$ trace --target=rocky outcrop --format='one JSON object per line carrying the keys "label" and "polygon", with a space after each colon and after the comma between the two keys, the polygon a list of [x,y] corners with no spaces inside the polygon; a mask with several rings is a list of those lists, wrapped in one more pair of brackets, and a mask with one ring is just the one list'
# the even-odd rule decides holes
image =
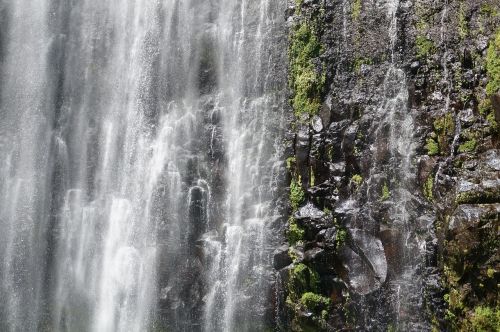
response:
{"label": "rocky outcrop", "polygon": [[375,330],[449,331],[460,330],[493,331],[498,328],[499,241],[500,167],[499,155],[500,55],[499,5],[495,0],[437,2],[429,0],[406,1],[314,0],[296,0],[287,9],[290,32],[289,52],[291,99],[295,117],[290,132],[293,149],[287,162],[290,175],[290,215],[287,234],[288,243],[275,254],[275,268],[279,270],[281,328],[294,331]]}

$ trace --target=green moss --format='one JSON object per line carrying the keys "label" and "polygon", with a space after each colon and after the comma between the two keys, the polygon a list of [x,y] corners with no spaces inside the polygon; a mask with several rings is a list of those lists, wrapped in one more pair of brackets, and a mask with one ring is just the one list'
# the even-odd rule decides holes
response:
{"label": "green moss", "polygon": [[289,217],[289,226],[287,236],[288,234],[288,240],[289,244],[294,245],[298,242],[303,240],[305,232],[296,222],[296,221],[293,217]]}
{"label": "green moss", "polygon": [[296,161],[296,160],[295,156],[293,156],[286,159],[286,167],[288,171],[291,171],[293,165],[295,165]]}
{"label": "green moss", "polygon": [[500,28],[496,33],[494,39],[490,43],[487,53],[486,62],[487,76],[488,74],[489,81],[486,87],[486,93],[490,96],[496,93],[500,90]]}
{"label": "green moss", "polygon": [[328,159],[329,161],[333,161],[333,147],[331,146],[329,146],[327,150]]}
{"label": "green moss", "polygon": [[[291,330],[304,332],[309,331],[311,332],[318,331],[319,326],[323,331],[326,324],[325,319],[328,315],[328,312],[324,313],[328,309],[330,304],[330,300],[322,295],[318,294],[320,281],[318,273],[308,266],[302,263],[298,263],[289,270],[287,286],[288,292],[286,303],[293,313],[291,319]],[[305,318],[302,314],[305,308],[316,314],[309,318]]]}
{"label": "green moss", "polygon": [[290,184],[290,203],[293,210],[293,211],[297,210],[301,203],[304,201],[305,195],[304,191],[302,187],[301,177],[299,176],[297,182],[293,177]]}
{"label": "green moss", "polygon": [[475,140],[474,138],[467,141],[459,146],[458,151],[461,153],[469,153],[475,151],[477,144],[476,138]]}
{"label": "green moss", "polygon": [[495,115],[493,109],[486,117],[486,119],[490,125],[491,129],[495,132],[498,132],[500,128],[497,121],[496,120]]}
{"label": "green moss", "polygon": [[454,122],[453,117],[451,113],[448,113],[444,116],[439,118],[434,121],[434,126],[435,130],[441,133],[452,133],[454,130]]}
{"label": "green moss", "polygon": [[346,241],[347,237],[347,232],[345,229],[341,228],[337,230],[335,242],[337,248],[341,247]]}
{"label": "green moss", "polygon": [[361,184],[363,180],[362,176],[358,174],[354,174],[351,178],[351,181],[357,186],[355,187],[359,187]]}
{"label": "green moss", "polygon": [[427,154],[430,156],[437,155],[439,152],[439,147],[437,143],[434,139],[430,138],[429,137],[426,141],[426,143],[425,147],[427,150]]}
{"label": "green moss", "polygon": [[315,185],[315,176],[314,171],[311,165],[310,170],[310,185],[311,187]]}
{"label": "green moss", "polygon": [[314,67],[303,68],[294,81],[294,88],[295,94],[293,100],[293,107],[296,115],[306,114],[313,115],[317,113],[321,105],[318,90],[318,86],[322,85],[314,68]]}
{"label": "green moss", "polygon": [[491,99],[485,99],[480,102],[478,106],[478,110],[481,115],[485,117],[489,114],[492,109]]}
{"label": "green moss", "polygon": [[[433,124],[435,132],[437,134],[438,148],[439,152],[443,155],[447,151],[449,144],[448,142],[450,138],[454,136],[455,127],[455,123],[453,117],[451,113],[447,113],[447,114],[443,116],[436,119]],[[436,148],[431,144],[429,145],[430,151],[437,153]]]}
{"label": "green moss", "polygon": [[426,198],[430,201],[433,201],[433,177],[431,173],[427,178],[424,184],[424,194]]}
{"label": "green moss", "polygon": [[462,39],[465,39],[467,36],[469,31],[468,30],[468,20],[466,16],[466,7],[465,9],[466,4],[464,2],[460,2],[459,13],[458,12],[459,30],[459,34]]}
{"label": "green moss", "polygon": [[329,307],[330,303],[330,299],[318,294],[311,292],[307,292],[302,295],[300,302],[303,306],[314,312],[319,312]]}
{"label": "green moss", "polygon": [[483,16],[488,16],[490,17],[499,15],[497,9],[490,4],[486,3],[485,3],[481,5],[480,10],[480,15]]}
{"label": "green moss", "polygon": [[390,197],[390,193],[387,183],[384,183],[383,187],[382,188],[381,199],[382,201],[386,200]]}
{"label": "green moss", "polygon": [[487,121],[493,133],[497,132],[500,130],[500,126],[499,126],[497,121],[496,120],[494,110],[492,106],[491,100],[488,98],[484,100],[478,105],[479,112]]}
{"label": "green moss", "polygon": [[353,4],[352,5],[352,15],[351,13],[352,18],[354,21],[358,20],[361,14],[362,4],[361,0],[354,0]]}
{"label": "green moss", "polygon": [[448,299],[449,307],[454,311],[462,311],[465,307],[463,300],[462,294],[456,289],[451,289],[449,295]]}
{"label": "green moss", "polygon": [[473,316],[470,320],[470,324],[474,332],[489,332],[500,331],[500,309],[498,308],[494,309],[487,307],[480,306],[475,308]]}
{"label": "green moss", "polygon": [[298,261],[299,260],[299,256],[294,249],[293,251],[292,248],[289,248],[288,252],[289,256],[292,260],[293,263],[294,261],[294,263]]}
{"label": "green moss", "polygon": [[299,119],[302,114],[312,115],[317,113],[321,105],[321,96],[325,81],[325,75],[319,72],[313,60],[319,58],[322,49],[312,23],[303,22],[292,29],[290,40],[289,56],[290,64],[290,79],[289,77],[290,86],[293,90],[294,94],[292,101],[292,105],[295,114]]}
{"label": "green moss", "polygon": [[323,320],[327,320],[328,316],[329,315],[327,310],[322,310],[321,313],[321,317]]}
{"label": "green moss", "polygon": [[304,0],[295,0],[295,2],[296,8],[300,8],[302,5]]}
{"label": "green moss", "polygon": [[288,289],[289,293],[289,300],[293,303],[297,303],[301,299],[301,295],[307,292],[317,292],[319,284],[319,276],[317,272],[313,270],[303,263],[299,263],[292,268],[289,273]]}
{"label": "green moss", "polygon": [[429,17],[428,8],[421,3],[416,3],[415,5],[416,11],[415,9],[416,16],[418,19],[416,23],[416,29],[419,35],[424,35],[428,29],[430,24],[429,19]]}
{"label": "green moss", "polygon": [[460,193],[456,198],[456,204],[478,204],[493,203],[497,202],[500,198],[500,189],[497,188],[493,189],[488,190],[482,189],[484,190],[474,190]]}
{"label": "green moss", "polygon": [[361,70],[362,65],[371,65],[373,62],[373,60],[369,58],[363,57],[359,57],[354,60],[354,71],[358,74]]}
{"label": "green moss", "polygon": [[433,41],[425,37],[420,35],[421,36],[417,36],[416,40],[417,56],[419,58],[425,58],[429,56],[431,54],[435,52],[435,46]]}

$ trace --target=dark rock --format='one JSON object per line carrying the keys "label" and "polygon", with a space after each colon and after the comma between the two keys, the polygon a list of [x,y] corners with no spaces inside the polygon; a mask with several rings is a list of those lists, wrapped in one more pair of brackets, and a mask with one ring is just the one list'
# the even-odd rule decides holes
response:
{"label": "dark rock", "polygon": [[273,254],[273,267],[277,270],[279,270],[291,264],[292,260],[289,254],[289,249],[290,249],[288,245],[285,244],[275,250]]}
{"label": "dark rock", "polygon": [[466,204],[458,206],[450,219],[450,222],[448,226],[450,231],[455,231],[469,227],[473,226],[475,224],[477,225],[481,220],[494,218],[500,216],[500,203],[498,204],[490,204],[474,205]]}
{"label": "dark rock", "polygon": [[356,293],[363,295],[368,294],[378,289],[385,281],[387,273],[387,262],[383,246],[380,240],[360,229],[350,229],[351,240],[347,246],[343,250],[343,263],[346,267],[348,271],[348,283]]}
{"label": "dark rock", "polygon": [[498,122],[500,122],[500,92],[498,92],[494,94],[491,96],[492,107],[493,105],[495,116],[495,120]]}
{"label": "dark rock", "polygon": [[304,261],[307,262],[311,262],[316,260],[320,256],[323,254],[324,254],[324,249],[318,248],[319,247],[314,247],[314,248],[309,250],[305,252],[304,257]]}

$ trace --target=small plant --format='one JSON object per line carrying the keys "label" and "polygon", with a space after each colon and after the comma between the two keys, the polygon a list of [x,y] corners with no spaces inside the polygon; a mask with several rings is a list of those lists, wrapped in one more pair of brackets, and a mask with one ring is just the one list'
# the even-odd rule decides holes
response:
{"label": "small plant", "polygon": [[425,58],[429,56],[431,54],[435,52],[435,46],[432,40],[425,38],[427,37],[421,36],[417,36],[416,41],[417,53],[417,57],[420,58]]}
{"label": "small plant", "polygon": [[469,153],[474,151],[476,147],[477,143],[476,138],[475,140],[474,138],[467,141],[459,146],[458,151],[461,153]]}
{"label": "small plant", "polygon": [[382,191],[381,200],[384,201],[388,199],[389,199],[390,195],[390,193],[387,183],[384,183],[383,188],[382,186]]}
{"label": "small plant", "polygon": [[352,18],[354,21],[358,20],[361,14],[362,5],[361,0],[354,0],[352,7]]}
{"label": "small plant", "polygon": [[446,115],[439,118],[435,120],[433,124],[436,131],[440,133],[446,134],[450,134],[454,132],[455,128],[455,125],[453,117],[451,113],[447,113]]}
{"label": "small plant", "polygon": [[[436,119],[433,124],[434,129],[437,136],[438,148],[438,152],[445,153],[449,144],[448,142],[449,138],[453,136],[455,131],[455,124],[454,119],[451,113],[447,113],[447,114],[443,116]],[[436,148],[431,143],[429,146],[431,152],[436,152]]]}
{"label": "small plant", "polygon": [[[361,57],[360,58],[356,58],[354,62],[354,70],[356,73],[360,73],[362,65],[370,65],[374,62],[369,58],[365,58]],[[361,138],[362,137],[362,133],[360,132],[361,137],[357,137],[357,138]]]}
{"label": "small plant", "polygon": [[291,258],[294,263],[298,261],[299,259],[299,255],[296,253],[297,252],[291,249],[293,248],[289,248],[288,253],[289,257]]}
{"label": "small plant", "polygon": [[310,168],[310,185],[311,187],[315,185],[315,176],[314,171],[312,165]]}
{"label": "small plant", "polygon": [[496,309],[494,310],[488,307],[478,306],[480,307],[476,307],[473,315],[470,321],[472,326],[473,331],[482,332],[496,331],[500,331],[500,309]]}
{"label": "small plant", "polygon": [[305,198],[305,194],[303,188],[302,189],[301,177],[299,176],[297,182],[296,180],[292,178],[290,185],[290,203],[293,211],[296,211]]}
{"label": "small plant", "polygon": [[430,156],[437,155],[439,152],[439,147],[437,143],[434,139],[430,138],[429,137],[426,141],[426,145],[425,146],[427,150],[428,155]]}
{"label": "small plant", "polygon": [[300,299],[300,295],[306,292],[316,292],[319,284],[319,277],[318,273],[313,270],[303,263],[299,263],[290,270],[289,274],[289,278],[288,287],[290,295],[292,301],[296,302]]}
{"label": "small plant", "polygon": [[313,23],[303,22],[293,28],[290,37],[289,60],[290,58],[290,71],[289,84],[294,93],[292,100],[292,106],[296,117],[300,119],[302,115],[311,115],[316,114],[321,105],[321,96],[326,78],[326,76],[319,71],[313,60],[318,58],[322,52],[322,48],[317,36],[316,30]]}
{"label": "small plant", "polygon": [[424,194],[426,198],[430,201],[433,201],[433,179],[432,174],[428,176],[427,179],[424,184]]}
{"label": "small plant", "polygon": [[494,40],[491,41],[487,51],[486,62],[486,67],[489,81],[486,87],[486,91],[488,96],[490,96],[496,93],[500,90],[500,29],[496,32]]}
{"label": "small plant", "polygon": [[289,220],[288,237],[288,241],[291,245],[295,245],[298,242],[303,240],[305,232],[304,230],[300,228],[296,221],[293,217],[290,217]]}
{"label": "small plant", "polygon": [[296,160],[295,156],[291,156],[293,157],[288,157],[286,160],[286,166],[288,171],[291,171],[293,165],[295,165]]}
{"label": "small plant", "polygon": [[465,9],[466,4],[462,2],[460,3],[459,14],[459,34],[462,39],[464,39],[468,34],[468,21],[466,16]]}
{"label": "small plant", "polygon": [[362,176],[358,174],[354,174],[351,179],[351,181],[356,185],[357,189],[361,184],[363,180]]}
{"label": "small plant", "polygon": [[341,228],[337,230],[335,242],[337,248],[341,247],[345,242],[347,238],[347,232],[345,229]]}
{"label": "small plant", "polygon": [[330,299],[318,294],[311,292],[307,292],[302,295],[302,296],[300,300],[301,304],[303,305],[310,310],[316,312],[318,312],[326,308],[330,305]]}
{"label": "small plant", "polygon": [[333,146],[329,146],[327,152],[328,157],[329,161],[333,161]]}

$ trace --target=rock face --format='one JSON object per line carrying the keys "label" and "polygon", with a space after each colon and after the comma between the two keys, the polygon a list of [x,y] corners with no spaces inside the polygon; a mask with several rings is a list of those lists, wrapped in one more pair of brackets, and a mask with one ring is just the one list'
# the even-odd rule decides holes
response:
{"label": "rock face", "polygon": [[[280,277],[277,300],[280,328],[293,331],[386,330],[429,331],[433,329],[498,331],[499,238],[500,168],[499,96],[500,82],[500,7],[496,0],[435,2],[429,0],[371,1],[349,0],[297,1],[290,3],[287,12],[290,31],[290,90],[295,119],[288,135],[294,138],[287,162],[290,176],[290,216],[288,224],[288,258],[283,260],[284,250],[274,258]],[[296,284],[297,267],[318,279],[314,283]],[[307,301],[314,293],[316,302]]]}

